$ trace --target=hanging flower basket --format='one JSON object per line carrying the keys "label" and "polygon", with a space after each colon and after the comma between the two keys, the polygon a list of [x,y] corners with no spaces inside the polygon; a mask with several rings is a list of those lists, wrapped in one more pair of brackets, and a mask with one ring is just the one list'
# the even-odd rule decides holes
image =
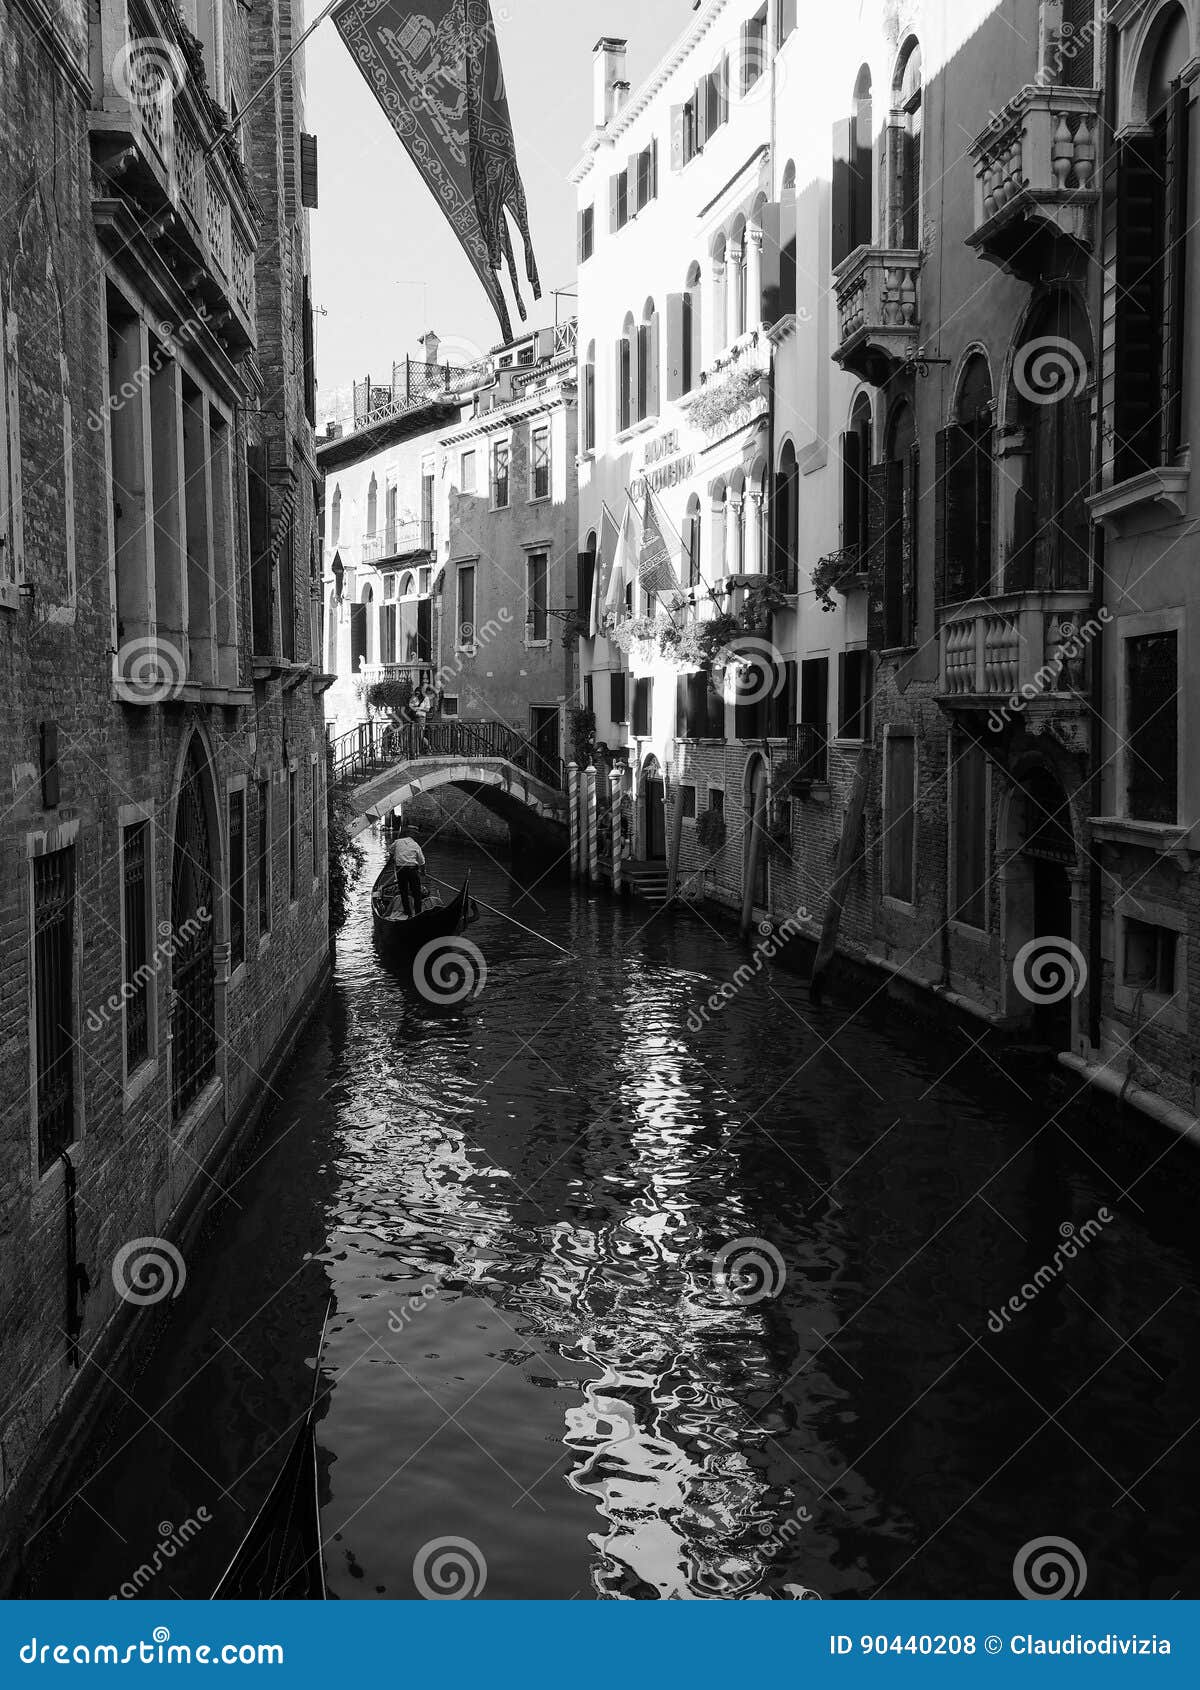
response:
{"label": "hanging flower basket", "polygon": [[852,545],[822,557],[812,569],[811,578],[814,594],[825,612],[834,612],[838,607],[833,595],[836,591],[845,594],[865,583],[865,573],[859,548]]}
{"label": "hanging flower basket", "polygon": [[689,420],[696,429],[707,432],[719,426],[738,411],[758,398],[760,391],[760,372],[756,369],[737,370],[719,382],[706,384],[689,408]]}

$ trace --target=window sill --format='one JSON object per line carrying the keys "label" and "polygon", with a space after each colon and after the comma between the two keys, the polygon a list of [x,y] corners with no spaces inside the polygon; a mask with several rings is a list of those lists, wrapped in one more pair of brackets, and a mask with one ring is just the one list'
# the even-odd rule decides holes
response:
{"label": "window sill", "polygon": [[19,608],[19,588],[15,583],[7,582],[0,582],[0,609],[16,612]]}
{"label": "window sill", "polygon": [[548,649],[552,643],[548,637],[544,639],[527,639],[524,643],[524,648],[528,651],[538,651]]}
{"label": "window sill", "polygon": [[258,945],[258,954],[261,958],[269,949],[271,944],[272,931],[268,929],[267,931],[260,933]]}
{"label": "window sill", "polygon": [[173,1126],[170,1134],[175,1145],[194,1132],[221,1102],[225,1090],[220,1075],[214,1075]]}
{"label": "window sill", "polygon": [[232,971],[227,982],[227,990],[231,992],[240,988],[247,978],[248,968],[247,961],[245,956]]}
{"label": "window sill", "polygon": [[1197,848],[1191,842],[1193,829],[1187,825],[1155,823],[1120,817],[1091,817],[1088,822],[1094,839],[1106,843],[1131,845],[1154,851],[1161,855],[1173,857],[1184,866],[1189,866],[1188,854]]}
{"label": "window sill", "polygon": [[1189,467],[1164,465],[1123,481],[1087,499],[1086,504],[1091,515],[1098,520],[1110,523],[1119,533],[1128,519],[1140,514],[1148,514],[1158,505],[1165,507],[1163,514],[1168,521],[1186,517],[1190,474]]}
{"label": "window sill", "polygon": [[1153,1024],[1155,1028],[1183,1033],[1188,1032],[1187,991],[1177,991],[1171,994],[1154,992],[1119,982],[1114,985],[1113,1003],[1117,1012],[1130,1017],[1140,1014],[1145,1025]]}
{"label": "window sill", "polygon": [[614,438],[618,444],[627,442],[653,429],[658,423],[660,419],[657,415],[651,415],[631,423],[623,429],[617,431]]}
{"label": "window sill", "polygon": [[527,502],[527,506],[534,506],[544,504],[548,504],[552,502],[552,494],[548,493],[541,495],[531,495]]}
{"label": "window sill", "polygon": [[159,1062],[157,1058],[149,1058],[127,1079],[123,1091],[123,1113],[127,1113],[149,1089],[159,1073]]}

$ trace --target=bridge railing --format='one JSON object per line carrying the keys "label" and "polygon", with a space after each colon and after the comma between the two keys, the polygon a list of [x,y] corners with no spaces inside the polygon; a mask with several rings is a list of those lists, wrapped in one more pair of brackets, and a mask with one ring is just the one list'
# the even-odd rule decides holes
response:
{"label": "bridge railing", "polygon": [[506,723],[493,720],[474,721],[457,718],[437,718],[420,725],[408,722],[397,726],[369,721],[330,741],[335,779],[348,784],[359,784],[395,764],[452,756],[504,759],[558,792],[565,789],[565,764],[561,758],[547,755],[533,739]]}

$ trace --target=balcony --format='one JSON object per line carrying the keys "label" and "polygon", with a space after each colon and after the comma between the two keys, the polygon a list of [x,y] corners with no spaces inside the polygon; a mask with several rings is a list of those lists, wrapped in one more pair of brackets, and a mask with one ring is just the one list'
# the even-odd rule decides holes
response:
{"label": "balcony", "polygon": [[361,560],[363,564],[378,564],[386,560],[400,559],[414,555],[433,553],[433,535],[431,526],[415,519],[407,522],[389,525],[381,532],[363,537],[361,544]]}
{"label": "balcony", "polygon": [[833,357],[845,370],[878,387],[904,367],[918,360],[920,349],[920,281],[922,253],[912,250],[859,247],[835,270],[835,289],[838,313],[838,343]]}
{"label": "balcony", "polygon": [[1026,87],[971,147],[976,177],[975,229],[966,240],[979,254],[1025,282],[1033,282],[1048,274],[1063,274],[1091,253],[1095,239],[1097,134],[1100,95],[1097,91],[1047,87]]}
{"label": "balcony", "polygon": [[231,142],[209,154],[221,131],[214,127],[213,105],[195,73],[197,47],[167,0],[130,0],[127,9],[103,0],[100,26],[104,81],[101,101],[88,113],[92,158],[97,170],[93,212],[102,239],[120,253],[144,237],[187,296],[198,318],[209,324],[235,358],[253,349],[256,340],[254,260],[257,216],[243,168]]}
{"label": "balcony", "polygon": [[776,801],[807,798],[814,786],[828,783],[828,733],[824,724],[793,724],[789,731],[787,750],[780,762],[774,766],[772,785]]}
{"label": "balcony", "polygon": [[948,710],[987,711],[1003,724],[1026,715],[1032,732],[1047,717],[1078,713],[1087,702],[1088,646],[1103,624],[1092,615],[1090,595],[1078,592],[1028,592],[972,601],[940,611],[939,703]]}

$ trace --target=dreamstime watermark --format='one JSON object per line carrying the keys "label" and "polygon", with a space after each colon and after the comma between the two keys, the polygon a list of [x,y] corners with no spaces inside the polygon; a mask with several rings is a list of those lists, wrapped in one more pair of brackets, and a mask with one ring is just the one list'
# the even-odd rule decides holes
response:
{"label": "dreamstime watermark", "polygon": [[486,960],[478,946],[459,934],[432,939],[419,950],[414,960],[413,978],[419,992],[427,1001],[440,1007],[451,1007],[473,1000],[479,996],[485,987],[488,975]]}
{"label": "dreamstime watermark", "polygon": [[1081,28],[1065,25],[1045,65],[1040,68],[1033,82],[1025,84],[1011,97],[999,111],[991,114],[987,130],[996,136],[1014,122],[1025,102],[1035,93],[1046,88],[1059,86],[1064,68],[1086,52],[1094,53],[1093,43],[1099,31],[1096,23],[1090,20]]}
{"label": "dreamstime watermark", "polygon": [[464,622],[457,630],[455,655],[452,660],[442,665],[434,676],[433,683],[437,691],[445,691],[463,673],[464,659],[475,656],[481,649],[500,636],[514,619],[509,607],[504,606],[482,626]]}
{"label": "dreamstime watermark", "polygon": [[190,339],[209,319],[209,310],[201,303],[194,313],[177,325],[166,319],[150,326],[157,343],[153,355],[108,395],[100,409],[89,412],[86,425],[94,434],[103,429],[106,422],[132,400],[140,397],[152,379],[170,361],[178,358],[180,339]]}
{"label": "dreamstime watermark", "polygon": [[760,974],[765,963],[777,956],[793,938],[803,932],[802,924],[810,919],[807,909],[799,908],[777,927],[772,922],[764,920],[759,927],[761,942],[755,946],[750,960],[741,965],[731,979],[710,995],[701,1009],[690,1011],[686,1024],[690,1031],[697,1033]]}
{"label": "dreamstime watermark", "polygon": [[713,663],[714,670],[724,670],[723,692],[726,702],[744,706],[752,706],[781,696],[787,685],[787,672],[782,653],[772,642],[755,636],[741,637],[717,653]]}
{"label": "dreamstime watermark", "polygon": [[125,1301],[138,1307],[153,1306],[169,1298],[174,1300],[181,1294],[187,1279],[186,1266],[182,1256],[174,1244],[160,1237],[143,1237],[128,1242],[117,1252],[112,1265],[112,1278],[117,1294]]}
{"label": "dreamstime watermark", "polygon": [[135,36],[125,43],[114,56],[111,67],[112,83],[117,92],[133,106],[146,113],[167,108],[186,82],[187,68],[183,53],[176,44],[156,36]]}
{"label": "dreamstime watermark", "polygon": [[417,1590],[425,1600],[462,1600],[481,1597],[487,1581],[487,1563],[479,1547],[468,1539],[450,1536],[429,1541],[418,1551],[413,1563],[413,1577]]}
{"label": "dreamstime watermark", "polygon": [[197,1508],[195,1517],[190,1516],[177,1527],[166,1521],[159,1523],[160,1539],[151,1557],[136,1568],[130,1578],[121,1584],[118,1590],[108,1598],[113,1601],[134,1599],[165,1570],[166,1565],[213,1519],[207,1508],[203,1505]]}
{"label": "dreamstime watermark", "polygon": [[712,1258],[712,1284],[725,1301],[749,1307],[778,1296],[786,1284],[786,1268],[779,1250],[768,1241],[755,1237],[744,1237],[731,1241],[720,1248]]}
{"label": "dreamstime watermark", "polygon": [[1087,1581],[1087,1563],[1082,1551],[1070,1539],[1048,1536],[1027,1542],[1017,1553],[1013,1563],[1013,1577],[1015,1586],[1020,1595],[1027,1600],[1064,1600],[1081,1596]]}
{"label": "dreamstime watermark", "polygon": [[1089,975],[1087,960],[1079,946],[1069,939],[1061,936],[1043,936],[1032,939],[1022,946],[1013,962],[1013,978],[1018,991],[1026,1001],[1038,1007],[1049,1007],[1062,1002],[1069,997],[1079,998],[1085,989]]}
{"label": "dreamstime watermark", "polygon": [[1019,691],[1011,695],[1006,705],[992,711],[987,720],[987,727],[993,733],[998,732],[1017,714],[1046,692],[1056,690],[1064,674],[1071,678],[1072,668],[1083,656],[1091,642],[1114,620],[1111,613],[1105,605],[1081,626],[1066,621],[1059,625],[1060,639],[1051,662],[1043,665],[1029,681],[1023,684]]}
{"label": "dreamstime watermark", "polygon": [[1096,1217],[1085,1222],[1078,1228],[1071,1222],[1063,1222],[1058,1229],[1062,1243],[1056,1248],[1051,1261],[1040,1266],[1029,1280],[998,1310],[989,1310],[988,1329],[997,1335],[1002,1334],[1015,1316],[1031,1305],[1042,1292],[1055,1284],[1065,1270],[1115,1218],[1106,1206],[1098,1209]]}
{"label": "dreamstime watermark", "polygon": [[166,920],[158,924],[159,943],[149,957],[122,986],[119,992],[113,993],[100,1008],[89,1010],[86,1022],[89,1031],[97,1033],[158,976],[165,964],[173,959],[180,948],[199,935],[211,921],[211,914],[202,906],[177,930]]}
{"label": "dreamstime watermark", "polygon": [[178,696],[187,678],[187,663],[181,651],[171,642],[154,635],[136,637],[125,642],[116,654],[116,670],[114,688],[119,699],[129,704],[148,705],[166,702]]}
{"label": "dreamstime watermark", "polygon": [[[774,1524],[765,1523],[758,1528],[763,1540],[762,1546],[763,1558],[768,1562],[772,1562],[797,1543],[806,1527],[813,1525],[813,1518],[807,1506],[799,1504],[782,1523]],[[742,1594],[757,1581],[763,1570],[759,1568],[736,1576],[733,1581],[734,1594]],[[790,1585],[786,1589],[795,1599],[820,1600],[820,1593],[807,1587]]]}
{"label": "dreamstime watermark", "polygon": [[1086,353],[1074,342],[1059,335],[1034,338],[1021,347],[1014,361],[1012,378],[1015,389],[1029,403],[1040,406],[1055,405],[1069,398],[1078,398],[1086,391],[1089,381],[1089,368]]}

